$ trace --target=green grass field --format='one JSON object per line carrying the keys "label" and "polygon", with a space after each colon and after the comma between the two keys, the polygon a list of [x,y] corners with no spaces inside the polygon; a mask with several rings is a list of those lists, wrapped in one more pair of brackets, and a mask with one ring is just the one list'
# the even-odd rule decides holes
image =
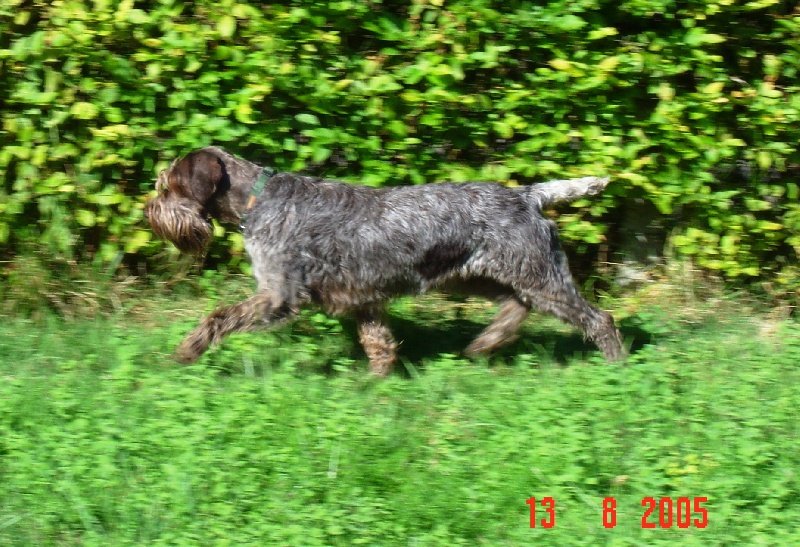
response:
{"label": "green grass field", "polygon": [[[35,322],[6,316],[0,327],[0,544],[11,545],[618,545],[800,544],[800,425],[800,324],[756,310],[737,298],[687,295],[678,290],[654,289],[632,300],[604,302],[619,319],[633,354],[623,365],[609,365],[574,331],[546,317],[531,316],[518,343],[486,361],[468,361],[456,353],[490,319],[491,307],[480,302],[448,302],[438,297],[401,300],[391,307],[392,324],[402,343],[403,362],[391,378],[380,382],[366,375],[366,361],[351,337],[353,326],[312,312],[274,332],[234,336],[194,365],[182,368],[169,359],[171,349],[204,312],[234,295],[205,298],[167,294],[125,302],[121,311],[102,319],[39,317]],[[699,528],[700,514],[693,509],[688,528],[660,525],[658,507],[647,519],[656,529],[643,529],[644,498],[687,498],[707,510],[707,527]],[[616,527],[603,527],[603,498],[616,499]],[[540,501],[547,496],[555,501],[555,523],[550,529],[541,524],[550,518]],[[536,528],[530,528],[530,497],[536,497]]]}

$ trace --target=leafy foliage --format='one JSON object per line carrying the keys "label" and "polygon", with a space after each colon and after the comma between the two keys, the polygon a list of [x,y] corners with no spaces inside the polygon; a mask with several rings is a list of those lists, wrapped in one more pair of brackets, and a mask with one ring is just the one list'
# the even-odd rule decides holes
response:
{"label": "leafy foliage", "polygon": [[470,0],[284,2],[83,0],[48,2],[11,0],[0,7],[0,108],[4,119],[0,139],[0,242],[10,254],[33,242],[45,245],[51,255],[116,263],[125,255],[152,256],[162,248],[142,224],[142,202],[158,169],[181,152],[213,142],[282,169],[302,169],[377,185],[472,179],[500,180],[512,184],[579,174],[611,174],[616,182],[611,193],[582,212],[562,215],[565,237],[598,243],[607,227],[597,219],[627,198],[645,198],[674,220],[673,248],[701,265],[733,277],[775,274],[780,282],[795,274],[800,243],[800,208],[797,185],[800,102],[796,81],[800,60],[800,20],[790,3],[768,0],[750,2],[649,0],[512,1]]}

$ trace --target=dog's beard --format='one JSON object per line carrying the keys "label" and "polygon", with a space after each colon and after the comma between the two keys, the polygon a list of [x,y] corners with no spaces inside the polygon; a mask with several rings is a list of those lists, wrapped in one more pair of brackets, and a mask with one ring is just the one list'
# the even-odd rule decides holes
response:
{"label": "dog's beard", "polygon": [[181,199],[168,199],[158,198],[148,202],[145,207],[146,215],[155,234],[162,239],[170,241],[183,253],[198,254],[205,249],[213,236],[213,229],[211,224],[205,216],[201,206],[193,201]]}

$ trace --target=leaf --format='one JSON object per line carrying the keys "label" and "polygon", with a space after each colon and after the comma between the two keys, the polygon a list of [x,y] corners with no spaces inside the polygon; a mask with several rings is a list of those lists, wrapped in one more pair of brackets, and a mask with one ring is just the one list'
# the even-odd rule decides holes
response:
{"label": "leaf", "polygon": [[224,226],[220,224],[215,220],[212,223],[212,228],[213,234],[215,238],[220,238],[225,234],[226,230]]}
{"label": "leaf", "polygon": [[566,71],[573,67],[570,61],[562,59],[553,59],[549,61],[550,66],[551,66],[557,70],[562,71]]}
{"label": "leaf", "polygon": [[87,227],[93,227],[96,222],[96,218],[95,214],[91,211],[83,209],[78,209],[75,214],[76,221],[82,226]]}
{"label": "leaf", "polygon": [[329,158],[332,152],[329,148],[319,147],[314,149],[312,155],[312,160],[317,163],[323,162]]}
{"label": "leaf", "polygon": [[195,58],[194,58],[189,61],[184,69],[186,72],[193,73],[198,71],[202,66],[201,62]]}
{"label": "leaf", "polygon": [[135,253],[145,246],[150,241],[152,236],[150,230],[136,230],[133,234],[126,239],[124,247],[126,253]]}
{"label": "leaf", "polygon": [[153,62],[146,65],[146,70],[148,78],[152,80],[157,80],[160,75],[162,68],[161,63],[157,62]]}
{"label": "leaf", "polygon": [[140,9],[132,9],[127,16],[127,21],[132,24],[136,26],[140,26],[150,22],[147,12]]}
{"label": "leaf", "polygon": [[252,124],[256,122],[251,117],[253,110],[250,104],[245,102],[238,105],[235,111],[235,116],[237,120],[243,123]]}
{"label": "leaf", "polygon": [[747,10],[751,10],[755,11],[764,9],[764,8],[779,4],[781,0],[756,0],[747,3],[743,7]]}
{"label": "leaf", "polygon": [[746,206],[748,210],[753,211],[763,211],[770,210],[772,207],[770,203],[764,200],[749,198],[751,197],[746,197],[744,201]]}
{"label": "leaf", "polygon": [[514,131],[513,127],[504,121],[497,121],[493,123],[493,129],[501,138],[506,139],[510,139],[514,136]]}
{"label": "leaf", "polygon": [[27,24],[30,19],[31,11],[25,10],[17,12],[14,18],[14,24],[18,26],[23,26]]}
{"label": "leaf", "polygon": [[723,89],[726,83],[718,80],[717,82],[713,82],[709,84],[702,88],[702,92],[705,94],[710,94],[715,95],[720,93]]}
{"label": "leaf", "polygon": [[119,204],[124,198],[123,194],[119,193],[115,193],[108,190],[106,190],[101,193],[94,194],[86,198],[88,202],[106,206],[112,205]]}
{"label": "leaf", "polygon": [[595,40],[617,35],[619,31],[613,27],[604,27],[591,31],[587,36],[589,40]]}
{"label": "leaf", "polygon": [[765,230],[772,231],[776,231],[784,229],[784,225],[779,223],[768,221],[762,221],[759,223],[759,227]]}
{"label": "leaf", "polygon": [[568,14],[553,19],[553,27],[562,31],[571,32],[579,30],[587,24],[583,19],[573,14]]}
{"label": "leaf", "polygon": [[720,248],[723,254],[730,256],[735,256],[737,248],[736,237],[731,235],[724,235],[720,240]]}
{"label": "leaf", "polygon": [[129,126],[122,124],[114,124],[99,128],[90,127],[89,130],[97,138],[105,140],[117,140],[123,136],[131,136],[131,131]]}
{"label": "leaf", "polygon": [[758,164],[760,168],[765,170],[770,168],[772,165],[772,157],[770,153],[766,150],[762,150],[757,153],[756,158]]}
{"label": "leaf", "polygon": [[230,243],[232,252],[240,253],[245,250],[244,238],[242,234],[238,232],[230,232],[228,235],[228,240]]}
{"label": "leaf", "polygon": [[731,138],[724,141],[722,145],[729,146],[742,147],[747,146],[747,143],[743,140],[739,138]]}
{"label": "leaf", "polygon": [[724,36],[712,33],[706,33],[704,28],[695,27],[690,29],[685,36],[685,43],[690,46],[693,47],[710,44],[717,44],[725,42],[727,40]]}
{"label": "leaf", "polygon": [[76,119],[87,120],[96,118],[98,114],[98,108],[94,104],[86,102],[77,102],[70,108],[70,112]]}
{"label": "leaf", "polygon": [[229,15],[223,15],[217,23],[216,28],[222,38],[231,38],[234,34],[236,30],[237,25],[236,20],[233,16]]}
{"label": "leaf", "polygon": [[772,98],[780,98],[784,95],[780,90],[776,89],[772,82],[763,82],[761,86],[761,92],[765,97]]}
{"label": "leaf", "polygon": [[402,89],[403,86],[399,84],[389,75],[383,74],[385,75],[376,76],[370,79],[367,84],[367,89],[374,93],[388,93]]}
{"label": "leaf", "polygon": [[301,113],[296,115],[295,114],[295,119],[300,122],[305,124],[312,125],[319,125],[320,123],[318,117],[313,114],[309,113]]}
{"label": "leaf", "polygon": [[668,101],[672,100],[675,96],[675,90],[671,87],[669,83],[661,82],[658,89],[657,93],[659,98],[663,101]]}
{"label": "leaf", "polygon": [[605,71],[613,71],[619,64],[619,58],[616,56],[612,56],[604,58],[597,66],[600,70]]}

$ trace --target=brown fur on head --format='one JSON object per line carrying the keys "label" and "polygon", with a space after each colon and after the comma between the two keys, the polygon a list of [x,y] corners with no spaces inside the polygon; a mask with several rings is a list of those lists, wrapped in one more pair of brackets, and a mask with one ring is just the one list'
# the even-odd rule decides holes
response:
{"label": "brown fur on head", "polygon": [[206,150],[198,150],[175,162],[159,174],[156,184],[157,196],[146,203],[144,213],[157,237],[171,241],[180,251],[190,253],[200,253],[209,243],[213,235],[212,225],[210,221],[213,211],[209,210],[213,198],[222,185],[226,177],[224,166],[217,156]]}

